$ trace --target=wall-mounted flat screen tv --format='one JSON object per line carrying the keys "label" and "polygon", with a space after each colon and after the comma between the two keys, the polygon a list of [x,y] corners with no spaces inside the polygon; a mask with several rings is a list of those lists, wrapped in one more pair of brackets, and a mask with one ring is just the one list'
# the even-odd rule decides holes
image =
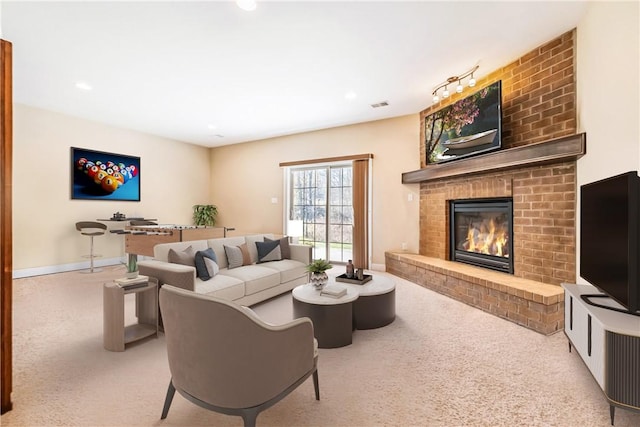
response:
{"label": "wall-mounted flat screen tv", "polygon": [[71,147],[71,199],[126,201],[140,201],[140,180],[141,176],[140,165],[140,157]]}
{"label": "wall-mounted flat screen tv", "polygon": [[425,117],[425,137],[426,159],[427,165],[455,160],[499,149],[501,145],[501,126],[502,122],[501,109],[501,81],[498,81]]}
{"label": "wall-mounted flat screen tv", "polygon": [[640,311],[640,238],[640,179],[635,171],[633,171],[581,186],[580,193],[581,198],[580,229],[580,275],[591,284],[623,306],[627,311],[634,312]]}

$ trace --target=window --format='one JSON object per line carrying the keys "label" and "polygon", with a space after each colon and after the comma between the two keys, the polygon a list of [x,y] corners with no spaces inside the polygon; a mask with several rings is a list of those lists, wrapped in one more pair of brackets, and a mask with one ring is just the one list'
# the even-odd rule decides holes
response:
{"label": "window", "polygon": [[[289,169],[289,214],[288,221],[294,223],[301,224],[301,234],[299,238],[301,243],[311,245],[313,249],[313,259],[326,259],[332,262],[344,263],[353,258],[353,229],[354,221],[352,201],[353,170],[351,163],[334,165],[293,168]],[[289,229],[288,234],[294,234]]]}
{"label": "window", "polygon": [[357,268],[369,268],[371,213],[370,197],[373,153],[355,155],[309,160],[283,162],[279,165],[285,168],[287,206],[285,217],[285,231],[287,235],[298,238],[302,243],[313,245],[313,259],[326,259],[331,262],[344,263],[351,259]]}

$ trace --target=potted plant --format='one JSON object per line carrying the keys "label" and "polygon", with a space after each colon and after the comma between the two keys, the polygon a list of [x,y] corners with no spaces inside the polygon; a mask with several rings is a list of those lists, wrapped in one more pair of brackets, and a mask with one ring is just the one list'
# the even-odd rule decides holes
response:
{"label": "potted plant", "polygon": [[320,289],[328,283],[328,276],[325,270],[331,269],[332,265],[327,261],[323,259],[318,259],[306,266],[307,271],[311,273],[310,278],[310,283],[317,288]]}
{"label": "potted plant", "polygon": [[137,254],[128,253],[128,261],[125,265],[127,270],[126,277],[127,278],[135,278],[138,276],[137,261]]}
{"label": "potted plant", "polygon": [[208,205],[193,205],[193,218],[195,225],[202,226],[214,226],[216,222],[216,217],[218,213],[216,205],[206,204]]}

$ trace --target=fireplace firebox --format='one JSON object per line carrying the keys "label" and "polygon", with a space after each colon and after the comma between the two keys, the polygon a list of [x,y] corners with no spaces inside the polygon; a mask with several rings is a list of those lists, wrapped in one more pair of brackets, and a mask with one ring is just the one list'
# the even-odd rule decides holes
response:
{"label": "fireplace firebox", "polygon": [[512,198],[492,198],[487,199],[453,200],[449,202],[450,223],[450,260],[457,261],[513,274],[513,209]]}

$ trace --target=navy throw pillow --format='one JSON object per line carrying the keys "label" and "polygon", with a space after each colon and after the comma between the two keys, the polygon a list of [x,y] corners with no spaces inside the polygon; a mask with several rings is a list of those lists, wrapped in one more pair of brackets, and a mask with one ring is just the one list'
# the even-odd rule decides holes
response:
{"label": "navy throw pillow", "polygon": [[271,261],[278,261],[282,259],[280,247],[280,243],[277,239],[273,241],[261,242],[255,242],[258,254],[258,263],[266,262]]}
{"label": "navy throw pillow", "polygon": [[[285,237],[276,240],[280,242],[281,255],[282,259],[291,259],[289,240],[289,238],[285,236]],[[264,242],[275,241],[266,237],[264,238]]]}
{"label": "navy throw pillow", "polygon": [[211,247],[207,249],[202,251],[197,251],[195,255],[195,265],[196,269],[197,277],[204,281],[209,280],[212,276],[207,268],[204,258],[208,258],[217,263],[217,259],[215,253]]}

